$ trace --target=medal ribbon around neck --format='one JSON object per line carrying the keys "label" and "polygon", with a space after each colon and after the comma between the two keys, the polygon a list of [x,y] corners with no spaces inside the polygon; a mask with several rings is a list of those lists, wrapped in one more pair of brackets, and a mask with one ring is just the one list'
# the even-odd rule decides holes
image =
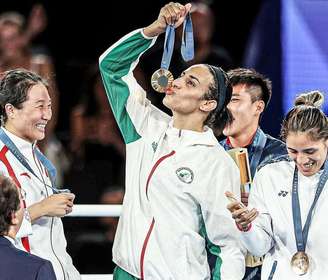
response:
{"label": "medal ribbon around neck", "polygon": [[297,248],[298,252],[305,252],[309,229],[312,218],[312,213],[317,202],[323,189],[328,178],[328,162],[326,159],[324,166],[324,170],[320,177],[314,199],[308,213],[305,224],[302,230],[302,225],[300,208],[298,190],[298,170],[296,166],[295,166],[293,182],[292,197],[292,208],[293,216],[294,230]]}
{"label": "medal ribbon around neck", "polygon": [[253,180],[255,175],[256,169],[259,165],[260,160],[267,140],[267,137],[261,129],[258,129],[258,130],[256,133],[254,146],[255,146],[255,150],[252,157],[251,158],[250,164],[250,168],[252,180]]}
{"label": "medal ribbon around neck", "polygon": [[293,271],[298,275],[303,275],[307,273],[310,265],[308,256],[305,252],[311,220],[312,220],[313,212],[315,206],[326,183],[328,178],[328,164],[326,159],[324,166],[324,170],[320,177],[314,199],[308,213],[305,224],[303,230],[302,227],[301,214],[300,207],[298,191],[298,170],[296,164],[295,167],[293,180],[292,197],[292,211],[293,217],[294,231],[296,242],[297,252],[293,256],[291,260],[291,266]]}
{"label": "medal ribbon around neck", "polygon": [[[170,87],[174,79],[172,73],[168,70],[171,60],[174,48],[175,34],[175,27],[172,25],[168,25],[166,28],[163,56],[162,54],[161,68],[159,70],[155,71],[151,78],[151,84],[155,91],[161,92],[165,92],[166,88]],[[181,50],[181,54],[183,58],[186,62],[192,60],[194,57],[194,44],[192,22],[190,13],[188,13],[184,21],[183,26],[182,39]]]}
{"label": "medal ribbon around neck", "polygon": [[41,178],[35,174],[35,173],[26,160],[23,154],[22,154],[14,143],[4,131],[1,127],[0,130],[0,139],[8,149],[25,168],[31,173],[42,183],[54,191],[52,192],[56,194],[64,192],[71,192],[67,189],[60,189],[56,188],[56,176],[57,172],[55,167],[35,146],[34,151],[34,152],[39,161],[42,163],[47,170],[51,181],[51,186],[45,183],[42,178]]}

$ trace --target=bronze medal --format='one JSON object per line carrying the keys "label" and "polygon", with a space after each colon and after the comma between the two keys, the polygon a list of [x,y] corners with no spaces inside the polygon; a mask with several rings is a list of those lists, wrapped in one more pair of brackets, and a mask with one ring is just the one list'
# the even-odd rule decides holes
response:
{"label": "bronze medal", "polygon": [[151,78],[151,84],[154,90],[158,92],[164,93],[166,89],[172,86],[172,83],[174,79],[172,73],[166,69],[162,68],[161,68],[156,71],[153,74]]}
{"label": "bronze medal", "polygon": [[291,266],[293,271],[298,275],[303,275],[307,273],[309,269],[310,264],[308,255],[304,252],[298,252],[294,254],[291,260]]}
{"label": "bronze medal", "polygon": [[[175,34],[175,26],[172,24],[168,24],[166,27],[163,54],[161,62],[161,68],[153,73],[151,80],[151,84],[154,90],[158,92],[164,93],[167,89],[171,87],[174,79],[172,73],[168,71],[170,64],[174,48]],[[185,61],[191,61],[194,57],[194,44],[192,23],[191,16],[189,12],[185,17],[183,26],[181,48],[181,55]]]}

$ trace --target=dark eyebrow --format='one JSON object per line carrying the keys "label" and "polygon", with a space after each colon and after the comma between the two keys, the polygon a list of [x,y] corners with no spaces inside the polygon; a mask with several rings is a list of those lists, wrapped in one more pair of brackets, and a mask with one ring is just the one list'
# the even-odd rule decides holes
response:
{"label": "dark eyebrow", "polygon": [[[200,85],[200,82],[198,78],[192,75],[188,74],[188,75],[191,79],[196,80]],[[184,71],[183,71],[180,76],[180,77],[185,76],[186,72]]]}
{"label": "dark eyebrow", "polygon": [[[309,148],[305,149],[301,150],[301,151],[306,153],[309,152],[313,152],[319,150],[316,148]],[[297,151],[297,150],[290,147],[287,147],[288,149],[293,151]]]}
{"label": "dark eyebrow", "polygon": [[200,85],[200,81],[198,80],[199,79],[192,75],[189,75],[190,78],[194,80],[196,80]]}
{"label": "dark eyebrow", "polygon": [[[35,102],[36,103],[44,103],[47,101],[43,99],[40,99]],[[53,101],[50,99],[49,102],[50,103]]]}
{"label": "dark eyebrow", "polygon": [[303,152],[314,152],[318,150],[317,148],[307,148],[309,149],[304,149]]}

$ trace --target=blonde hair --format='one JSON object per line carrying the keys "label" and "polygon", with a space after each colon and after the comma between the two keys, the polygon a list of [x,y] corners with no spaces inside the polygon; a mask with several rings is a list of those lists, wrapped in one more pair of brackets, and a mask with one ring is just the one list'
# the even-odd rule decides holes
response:
{"label": "blonde hair", "polygon": [[287,114],[282,124],[281,133],[282,140],[286,140],[289,133],[306,132],[310,136],[312,140],[316,141],[321,139],[328,140],[328,122],[327,117],[323,111],[321,110],[321,106],[324,101],[324,95],[319,91],[309,91],[301,94],[295,99],[294,106]]}

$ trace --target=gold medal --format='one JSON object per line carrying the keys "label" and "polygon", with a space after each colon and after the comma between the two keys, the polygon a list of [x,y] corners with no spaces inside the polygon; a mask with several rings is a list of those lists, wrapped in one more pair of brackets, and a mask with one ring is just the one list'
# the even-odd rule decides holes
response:
{"label": "gold medal", "polygon": [[310,263],[309,264],[309,259],[306,253],[304,252],[298,252],[294,254],[291,260],[291,266],[293,271],[298,275],[303,275],[307,273],[309,269]]}
{"label": "gold medal", "polygon": [[154,72],[151,78],[151,84],[154,90],[161,93],[165,92],[166,89],[172,86],[172,83],[174,79],[172,73],[166,69],[162,68]]}

